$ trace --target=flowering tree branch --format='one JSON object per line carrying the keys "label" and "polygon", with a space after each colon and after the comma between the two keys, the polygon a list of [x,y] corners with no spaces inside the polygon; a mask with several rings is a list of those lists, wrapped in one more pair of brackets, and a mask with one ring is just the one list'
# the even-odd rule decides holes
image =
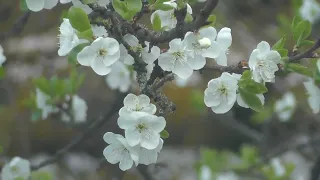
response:
{"label": "flowering tree branch", "polygon": [[320,39],[317,39],[314,45],[306,51],[300,54],[293,56],[289,57],[288,61],[289,60],[291,62],[298,61],[304,58],[315,58],[319,57],[315,54],[314,54],[317,49],[319,49],[320,45]]}

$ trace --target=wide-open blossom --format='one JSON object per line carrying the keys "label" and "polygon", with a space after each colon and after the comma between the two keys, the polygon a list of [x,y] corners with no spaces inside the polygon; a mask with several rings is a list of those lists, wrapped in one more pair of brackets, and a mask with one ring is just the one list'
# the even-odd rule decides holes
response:
{"label": "wide-open blossom", "polygon": [[92,69],[99,75],[105,75],[111,72],[111,66],[112,65],[117,61],[118,61],[120,57],[120,53],[119,44],[115,39],[107,37],[106,38],[100,37],[99,37],[89,46],[87,46],[80,51],[77,56],[78,63],[84,66],[91,66]]}
{"label": "wide-open blossom", "polygon": [[106,82],[110,88],[111,89],[119,89],[120,92],[126,92],[128,91],[131,84],[131,79],[130,72],[127,66],[121,62],[119,60],[118,62],[117,62],[111,67],[111,71],[106,77]]}
{"label": "wide-open blossom", "polygon": [[126,34],[123,38],[126,43],[130,46],[132,51],[139,53],[141,53],[142,58],[147,64],[151,64],[152,63],[159,57],[160,53],[160,48],[156,46],[153,46],[149,53],[149,42],[145,41],[146,48],[141,46],[143,45],[139,44],[139,41],[134,35],[130,34]]}
{"label": "wide-open blossom", "polygon": [[235,78],[230,74],[226,72],[224,72],[220,77],[213,79],[208,82],[208,86],[204,93],[204,101],[207,107],[211,107],[212,111],[219,114],[221,113],[225,113],[230,110],[233,106],[237,98],[238,80]]}
{"label": "wide-open blossom", "polygon": [[37,12],[43,9],[51,9],[55,6],[57,5],[58,1],[59,0],[26,0],[26,4],[29,10],[30,9],[32,11]]}
{"label": "wide-open blossom", "polygon": [[158,146],[154,149],[150,150],[139,146],[139,145],[134,148],[137,148],[139,159],[137,163],[146,165],[153,164],[157,162],[158,156],[163,146],[163,141],[160,137],[160,141]]}
{"label": "wide-open blossom", "polygon": [[[87,113],[88,107],[84,99],[83,99],[77,95],[73,95],[71,99],[71,112],[74,119],[74,122],[77,123],[85,122],[87,118]],[[62,116],[62,120],[66,122],[70,122],[71,118],[69,115],[63,112]]]}
{"label": "wide-open blossom", "polygon": [[314,0],[303,0],[302,6],[300,7],[299,12],[301,17],[306,20],[311,21],[309,22],[314,23],[320,16],[320,6],[318,2]]}
{"label": "wide-open blossom", "polygon": [[119,117],[117,122],[120,128],[125,130],[125,138],[126,138],[129,145],[132,146],[140,145],[140,146],[149,150],[154,149],[159,145],[160,141],[160,132],[165,129],[166,122],[164,118],[160,117],[144,112],[135,112],[133,113],[124,115]]}
{"label": "wide-open blossom", "polygon": [[285,122],[289,120],[294,112],[294,109],[296,105],[296,100],[294,95],[292,92],[288,92],[284,94],[282,98],[277,101],[276,100],[275,107],[275,112],[277,113],[277,117],[278,115],[280,121]]}
{"label": "wide-open blossom", "polygon": [[0,66],[2,66],[2,64],[6,61],[6,57],[5,57],[3,52],[4,52],[2,47],[0,44]]}
{"label": "wide-open blossom", "polygon": [[[161,21],[161,29],[162,27],[166,31],[176,27],[177,21],[176,17],[175,16],[174,12],[177,7],[177,2],[176,4],[175,0],[170,0],[172,1],[165,2],[162,4],[168,5],[174,8],[175,9],[165,11],[161,10],[157,10],[154,12],[152,14],[150,18],[152,24],[154,23],[154,19],[155,15],[158,15]],[[187,13],[192,14],[192,9],[190,5],[188,3],[187,5]]]}
{"label": "wide-open blossom", "polygon": [[139,162],[138,159],[139,158],[138,153],[133,147],[128,144],[125,138],[121,135],[116,134],[109,132],[107,132],[103,137],[104,141],[109,144],[104,150],[103,153],[107,161],[112,164],[115,164],[119,162],[119,168],[123,171],[125,171],[131,168],[134,162]]}
{"label": "wide-open blossom", "polygon": [[171,71],[175,74],[179,76],[180,78],[185,79],[189,78],[192,74],[193,70],[197,70],[203,68],[206,62],[205,58],[201,59],[196,59],[196,57],[192,57],[192,52],[186,50],[187,47],[185,43],[179,39],[173,39],[173,40],[169,42],[169,47],[170,47],[168,51],[160,55],[158,59],[158,63],[161,68],[166,71]]}
{"label": "wide-open blossom", "polygon": [[21,157],[14,157],[11,161],[3,166],[1,173],[1,179],[6,180],[15,180],[17,179],[28,180],[31,174],[30,163],[28,160],[20,158]]}
{"label": "wide-open blossom", "polygon": [[58,35],[59,41],[59,46],[58,55],[60,56],[64,56],[68,54],[73,48],[82,43],[87,42],[86,40],[79,39],[76,33],[78,32],[72,27],[72,26],[69,20],[69,19],[64,18],[62,23],[59,28],[60,32],[59,37]]}
{"label": "wide-open blossom", "polygon": [[119,61],[120,61],[127,65],[131,65],[134,64],[134,59],[129,53],[128,55],[128,51],[123,44],[120,44],[120,56]]}
{"label": "wide-open blossom", "polygon": [[119,115],[122,116],[129,114],[133,112],[145,112],[151,114],[155,114],[156,110],[156,106],[154,104],[150,103],[150,98],[147,96],[143,94],[137,96],[131,93],[129,93],[124,99],[124,107],[122,107],[119,111]]}
{"label": "wide-open blossom", "polygon": [[198,32],[188,32],[186,33],[184,41],[187,45],[187,50],[193,52],[193,55],[195,59],[202,62],[205,61],[205,58],[214,58],[218,64],[223,66],[227,66],[227,58],[226,54],[232,42],[231,29],[229,28],[224,28],[220,30],[218,34],[217,33],[216,29],[212,27],[201,28]]}
{"label": "wide-open blossom", "polygon": [[108,35],[107,31],[104,26],[94,25],[96,24],[92,25],[91,25],[93,33],[93,35],[95,38],[102,37],[108,37]]}
{"label": "wide-open blossom", "polygon": [[320,90],[319,88],[315,83],[313,79],[309,79],[309,81],[303,83],[307,91],[308,97],[308,103],[312,110],[314,114],[317,114],[320,110]]}
{"label": "wide-open blossom", "polygon": [[52,105],[47,103],[47,102],[50,98],[49,96],[40,90],[41,89],[36,88],[36,102],[37,108],[41,109],[42,111],[42,119],[45,119],[52,113],[58,112],[58,109]]}
{"label": "wide-open blossom", "polygon": [[250,56],[248,64],[252,72],[253,78],[256,82],[274,82],[275,80],[275,72],[279,70],[277,64],[280,63],[281,56],[280,55],[277,51],[273,50],[270,49],[270,46],[268,42],[264,41],[263,41],[258,44],[256,49],[254,49]]}
{"label": "wide-open blossom", "polygon": [[89,14],[93,11],[87,4],[83,4],[80,0],[72,0],[72,2],[73,6],[77,8],[81,8],[82,10],[88,14]]}

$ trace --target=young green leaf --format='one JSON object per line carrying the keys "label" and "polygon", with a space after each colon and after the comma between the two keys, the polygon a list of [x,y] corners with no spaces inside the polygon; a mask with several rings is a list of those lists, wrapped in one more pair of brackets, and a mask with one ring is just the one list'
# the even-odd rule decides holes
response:
{"label": "young green leaf", "polygon": [[135,13],[140,12],[142,8],[142,1],[140,0],[124,0],[125,3],[128,3],[126,4],[129,10],[132,11],[132,12],[135,16]]}
{"label": "young green leaf", "polygon": [[160,132],[160,134],[161,138],[165,139],[169,138],[170,135],[169,134],[166,130],[164,130]]}
{"label": "young green leaf", "polygon": [[287,69],[290,71],[295,72],[299,74],[311,77],[313,77],[313,72],[308,68],[300,64],[296,63],[290,63],[287,65]]}
{"label": "young green leaf", "polygon": [[154,30],[156,31],[160,31],[161,29],[161,20],[158,14],[156,13],[155,12],[153,21],[152,25]]}
{"label": "young green leaf", "polygon": [[2,79],[5,75],[5,69],[2,65],[0,68],[0,79]]}
{"label": "young green leaf", "polygon": [[241,78],[241,80],[251,79],[252,77],[252,72],[248,70],[247,70],[243,72]]}
{"label": "young green leaf", "polygon": [[294,17],[292,23],[291,27],[293,31],[295,28],[296,30],[296,27],[298,24],[299,23],[303,20],[302,19],[301,17],[297,15],[297,16]]}
{"label": "young green leaf", "polygon": [[286,49],[276,49],[276,50],[280,55],[282,57],[287,57],[288,55],[288,50]]}
{"label": "young green leaf", "polygon": [[255,94],[262,94],[267,92],[268,90],[265,86],[264,84],[256,82],[252,79],[247,79],[243,80],[243,79],[239,81],[239,87],[248,92]]}
{"label": "young green leaf", "polygon": [[285,45],[287,39],[286,35],[284,36],[272,46],[272,49],[275,50],[279,49],[283,49],[283,48]]}
{"label": "young green leaf", "polygon": [[296,42],[297,46],[300,46],[301,42],[307,38],[308,38],[308,37],[311,33],[312,26],[310,22],[306,20],[299,22],[293,30],[293,37]]}
{"label": "young green leaf", "polygon": [[112,0],[112,3],[113,7],[118,14],[124,19],[130,21],[132,20],[137,11],[133,11],[128,5],[125,1],[117,0]]}
{"label": "young green leaf", "polygon": [[78,34],[77,32],[78,38],[83,39],[85,39],[91,41],[93,40],[93,33],[92,29],[88,29],[88,30],[82,32],[78,32]]}
{"label": "young green leaf", "polygon": [[263,110],[263,106],[260,100],[256,95],[241,88],[239,88],[239,92],[241,96],[244,101],[249,107],[255,111],[259,112]]}
{"label": "young green leaf", "polygon": [[91,27],[90,22],[88,16],[81,8],[71,7],[68,12],[68,17],[72,26],[72,27],[81,32],[85,31],[92,28]]}

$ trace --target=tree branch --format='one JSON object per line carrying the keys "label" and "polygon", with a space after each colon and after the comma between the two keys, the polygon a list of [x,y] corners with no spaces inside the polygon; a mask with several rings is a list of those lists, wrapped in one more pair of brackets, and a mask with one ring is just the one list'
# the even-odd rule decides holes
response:
{"label": "tree branch", "polygon": [[57,161],[66,153],[77,146],[80,143],[86,139],[93,135],[93,133],[109,120],[111,120],[112,116],[114,112],[121,108],[123,102],[122,101],[126,94],[120,93],[116,96],[116,97],[115,101],[111,107],[111,108],[106,114],[95,120],[94,120],[84,132],[73,140],[67,145],[63,148],[57,151],[54,156],[36,165],[32,165],[31,168],[33,171],[41,168],[45,166],[53,163]]}
{"label": "tree branch", "polygon": [[314,53],[320,46],[320,39],[317,39],[314,45],[309,49],[305,52],[288,58],[289,62],[292,62],[297,61],[304,58],[316,58],[314,57]]}

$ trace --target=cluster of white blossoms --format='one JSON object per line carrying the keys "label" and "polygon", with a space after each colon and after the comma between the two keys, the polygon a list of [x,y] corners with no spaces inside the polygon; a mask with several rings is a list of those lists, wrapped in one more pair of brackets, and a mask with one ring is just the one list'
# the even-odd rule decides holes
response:
{"label": "cluster of white blossoms", "polygon": [[275,104],[275,112],[276,112],[278,117],[281,122],[286,122],[290,119],[294,112],[296,104],[296,100],[294,94],[291,92],[286,92],[281,99],[277,100],[277,101]]}
{"label": "cluster of white blossoms", "polygon": [[[314,79],[309,78],[308,81],[307,81],[303,83],[306,89],[308,97],[308,103],[312,110],[314,114],[315,114],[319,113],[320,109],[320,90],[319,86],[315,83]],[[320,59],[318,59],[316,65],[317,65],[317,69],[320,73]]]}
{"label": "cluster of white blossoms", "polygon": [[[218,114],[225,113],[229,111],[233,106],[236,100],[239,106],[246,108],[250,107],[244,102],[242,98],[238,92],[238,82],[242,76],[239,74],[231,73],[224,72],[220,77],[213,79],[208,82],[208,86],[204,93],[204,101],[207,107],[211,107],[212,111]],[[248,64],[251,71],[253,80],[259,83],[271,82],[275,82],[275,73],[278,69],[277,63],[280,63],[281,56],[277,51],[271,50],[270,46],[267,42],[263,41],[258,44],[256,49],[254,49],[250,56]],[[257,96],[263,105],[265,100],[263,94],[258,94]]]}
{"label": "cluster of white blossoms", "polygon": [[74,95],[71,97],[67,95],[65,98],[65,102],[62,103],[62,105],[61,109],[53,105],[48,103],[48,100],[50,100],[50,97],[39,89],[37,87],[36,92],[36,102],[37,108],[41,109],[42,115],[42,119],[47,119],[50,114],[59,113],[61,113],[61,120],[65,122],[69,122],[73,119],[75,124],[76,123],[80,123],[86,121],[88,107],[86,103],[83,99],[76,95]]}
{"label": "cluster of white blossoms", "polygon": [[307,20],[312,23],[313,23],[320,18],[320,7],[319,3],[315,0],[303,0],[302,6],[300,7],[299,11],[300,15],[303,19]]}
{"label": "cluster of white blossoms", "polygon": [[0,66],[2,66],[2,64],[6,61],[6,57],[5,57],[3,49],[1,45],[0,46]]}
{"label": "cluster of white blossoms", "polygon": [[1,179],[4,180],[18,180],[16,179],[26,180],[30,177],[31,173],[30,162],[27,160],[23,159],[19,157],[14,157],[10,162],[4,165],[1,171]]}
{"label": "cluster of white blossoms", "polygon": [[124,130],[125,138],[121,135],[108,132],[103,137],[104,141],[109,144],[104,150],[103,153],[108,162],[112,164],[119,163],[119,168],[124,171],[130,169],[135,163],[136,167],[139,164],[150,165],[148,164],[156,163],[159,153],[163,146],[163,141],[160,136],[160,132],[164,130],[166,123],[165,118],[154,115],[156,112],[156,106],[150,102],[150,100],[148,96],[142,94],[138,96],[129,93],[124,100],[124,106],[119,111],[118,126]]}

